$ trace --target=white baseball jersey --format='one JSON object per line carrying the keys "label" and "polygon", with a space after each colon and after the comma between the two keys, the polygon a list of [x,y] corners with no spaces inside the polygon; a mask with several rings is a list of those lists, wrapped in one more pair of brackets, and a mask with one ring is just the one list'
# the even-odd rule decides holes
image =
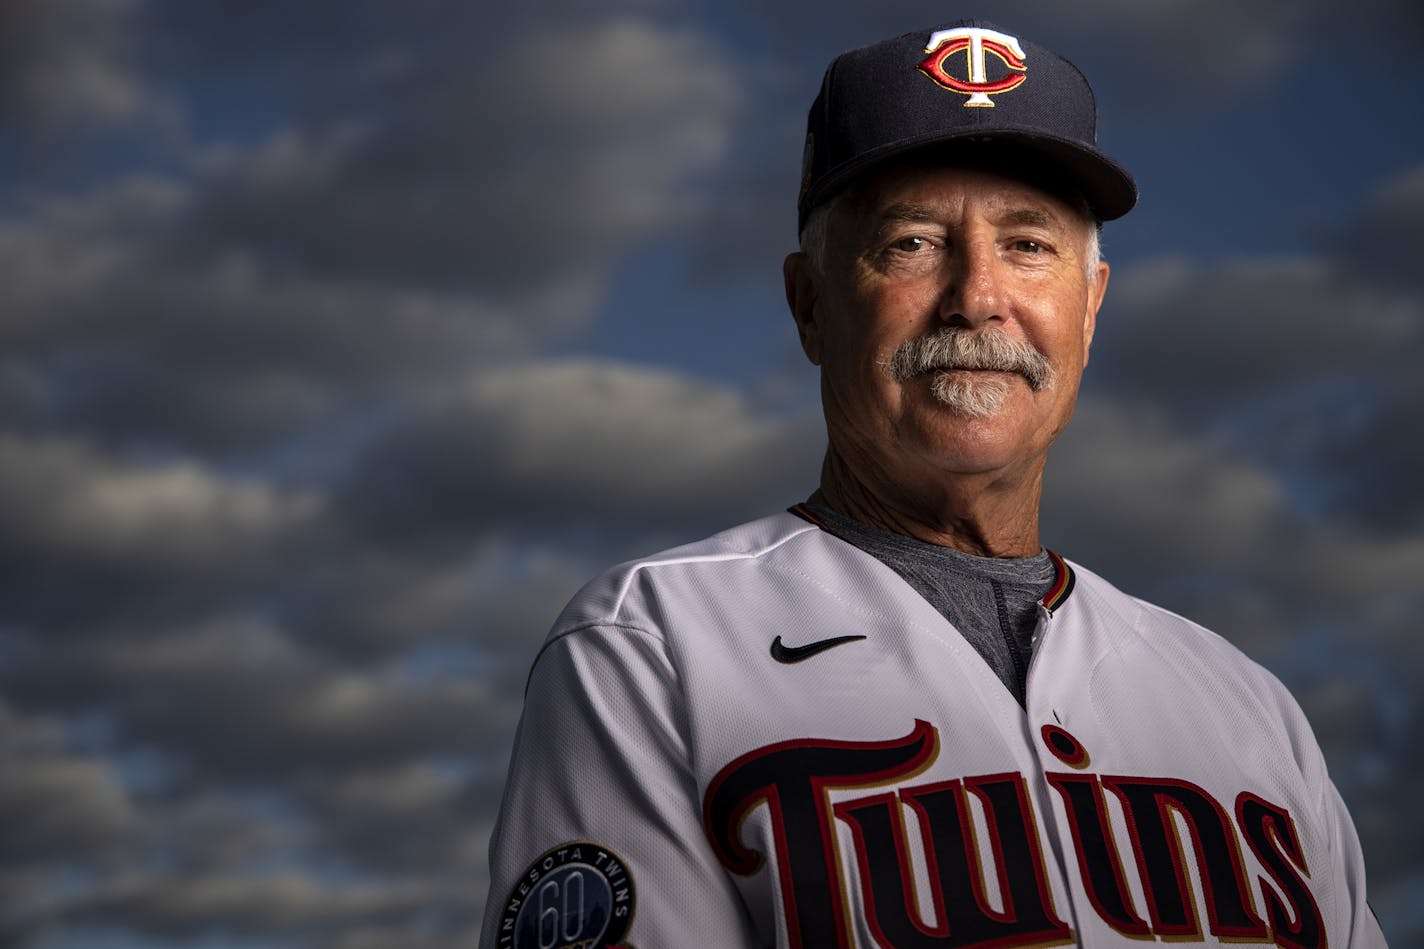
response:
{"label": "white baseball jersey", "polygon": [[889,947],[1140,946],[1143,940],[1304,947],[1385,945],[1367,902],[1360,843],[1301,710],[1277,679],[1205,628],[1120,592],[1099,577],[1057,558],[1058,580],[1041,605],[1024,709],[962,636],[891,568],[790,512],[612,570],[585,587],[561,615],[533,668],[491,853],[492,877],[481,945],[487,949],[629,946],[645,949],[768,947]]}

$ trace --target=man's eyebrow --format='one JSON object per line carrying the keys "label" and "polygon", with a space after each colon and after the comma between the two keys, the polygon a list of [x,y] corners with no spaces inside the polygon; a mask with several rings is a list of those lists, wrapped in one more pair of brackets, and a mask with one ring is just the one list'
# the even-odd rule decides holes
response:
{"label": "man's eyebrow", "polygon": [[[882,209],[875,215],[874,234],[878,237],[896,226],[908,223],[925,223],[939,221],[941,211],[932,205],[909,202],[903,202],[890,205]],[[1064,226],[1063,218],[1045,209],[1029,206],[1011,207],[995,219],[996,225],[1007,227],[1034,227],[1060,229]]]}
{"label": "man's eyebrow", "polygon": [[1060,218],[1046,210],[1033,207],[1016,207],[1008,210],[997,218],[996,223],[1000,226],[1017,227],[1063,228],[1064,224]]}
{"label": "man's eyebrow", "polygon": [[897,226],[909,223],[926,223],[938,220],[939,214],[934,207],[924,204],[907,202],[891,204],[877,212],[874,219],[873,238],[878,239]]}
{"label": "man's eyebrow", "polygon": [[938,216],[935,209],[929,205],[917,203],[902,202],[890,205],[880,211],[878,216],[881,221],[907,221],[911,222],[933,220]]}

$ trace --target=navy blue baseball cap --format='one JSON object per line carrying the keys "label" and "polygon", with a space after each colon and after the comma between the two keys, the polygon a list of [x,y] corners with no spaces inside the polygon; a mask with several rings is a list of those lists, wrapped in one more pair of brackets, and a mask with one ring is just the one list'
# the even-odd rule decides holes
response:
{"label": "navy blue baseball cap", "polygon": [[799,227],[803,227],[810,211],[839,192],[860,174],[886,160],[932,145],[988,145],[1013,152],[1018,169],[1027,163],[1042,164],[1044,174],[1063,181],[1084,198],[1099,222],[1122,217],[1136,204],[1138,191],[1132,176],[1097,146],[1097,103],[1087,79],[1070,61],[982,20],[970,19],[919,31],[841,54],[830,64],[809,113],[798,212]]}

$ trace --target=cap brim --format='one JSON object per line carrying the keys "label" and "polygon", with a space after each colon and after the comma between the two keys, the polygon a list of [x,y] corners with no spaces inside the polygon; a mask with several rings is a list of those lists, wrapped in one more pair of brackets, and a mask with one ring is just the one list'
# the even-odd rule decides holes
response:
{"label": "cap brim", "polygon": [[866,152],[824,176],[802,199],[802,219],[814,207],[871,169],[891,160],[938,146],[949,146],[957,143],[1005,146],[1045,160],[1044,173],[1061,176],[1082,195],[1099,221],[1115,220],[1128,213],[1137,203],[1138,190],[1134,179],[1122,166],[1100,151],[1086,147],[1081,143],[1030,129],[996,128],[992,132],[970,129],[897,142]]}

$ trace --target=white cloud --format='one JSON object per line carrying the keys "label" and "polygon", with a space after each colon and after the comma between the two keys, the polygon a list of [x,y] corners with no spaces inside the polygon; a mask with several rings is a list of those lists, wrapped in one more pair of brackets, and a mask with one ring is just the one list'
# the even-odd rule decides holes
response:
{"label": "white cloud", "polygon": [[472,412],[495,433],[498,454],[492,459],[511,479],[565,480],[609,494],[641,497],[679,491],[695,494],[728,476],[741,480],[753,474],[754,461],[783,435],[783,425],[757,414],[737,389],[717,383],[690,379],[669,371],[581,361],[532,365],[478,375],[466,389]]}
{"label": "white cloud", "polygon": [[679,533],[726,524],[780,509],[804,496],[814,486],[823,440],[819,418],[779,416],[759,410],[736,387],[671,371],[592,360],[524,363],[477,373],[434,396],[364,459],[340,504],[381,536],[417,532],[430,540],[463,533],[472,522],[499,533],[527,533],[555,523],[566,531],[597,522],[605,546],[675,527]]}
{"label": "white cloud", "polygon": [[0,514],[7,525],[8,542],[46,553],[175,566],[218,563],[308,525],[321,513],[322,501],[318,496],[285,491],[259,479],[228,477],[194,462],[137,463],[107,455],[84,443],[56,437],[34,439],[0,435],[0,469],[6,470],[7,490],[0,498]]}

